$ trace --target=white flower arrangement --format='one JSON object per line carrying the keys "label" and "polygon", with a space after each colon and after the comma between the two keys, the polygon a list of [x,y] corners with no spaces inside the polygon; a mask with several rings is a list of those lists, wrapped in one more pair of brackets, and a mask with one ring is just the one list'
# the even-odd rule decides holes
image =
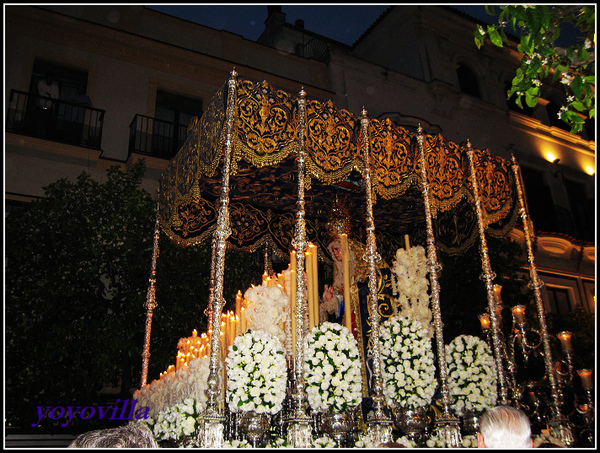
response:
{"label": "white flower arrangement", "polygon": [[429,448],[445,448],[447,447],[446,443],[443,438],[439,436],[438,432],[434,432],[433,434],[429,436],[425,442],[425,446]]}
{"label": "white flower arrangement", "polygon": [[247,411],[274,414],[280,411],[286,394],[287,386],[287,366],[282,345],[278,338],[261,330],[248,332],[235,338],[234,344],[229,347],[229,353],[226,359],[227,379],[227,401],[232,412]]}
{"label": "white flower arrangement", "polygon": [[[372,449],[375,448],[379,448],[379,441],[375,442],[372,438],[372,434],[360,434],[358,440],[354,443],[354,448],[368,448]],[[419,448],[415,441],[412,440],[405,436],[404,436],[393,440],[393,441],[403,445],[407,448]]]}
{"label": "white flower arrangement", "polygon": [[305,381],[308,403],[315,412],[343,412],[354,409],[362,401],[362,391],[361,366],[357,341],[346,327],[336,323],[324,322],[314,327],[305,340],[305,359],[304,363]]}
{"label": "white flower arrangement", "polygon": [[481,412],[495,405],[497,400],[496,371],[495,363],[487,344],[478,337],[466,335],[459,335],[446,348],[446,360],[448,367],[448,383],[449,393],[455,400],[451,407],[455,410],[457,415],[462,416],[467,411]]}
{"label": "white flower arrangement", "polygon": [[424,247],[419,246],[411,247],[407,250],[401,248],[397,250],[395,259],[391,268],[394,278],[392,278],[392,287],[395,294],[398,294],[396,301],[399,308],[398,314],[405,317],[419,321],[426,331],[426,338],[433,338],[434,330],[432,324],[432,313],[430,307],[430,295],[428,294],[429,282],[427,276],[429,269],[427,264],[427,260]]}
{"label": "white flower arrangement", "polygon": [[190,398],[193,399],[198,406],[201,412],[204,408],[207,400],[206,393],[209,370],[209,365],[210,359],[202,357],[191,360],[187,366],[183,366],[176,370],[167,372],[162,376],[160,380],[154,380],[151,384],[147,385],[142,388],[135,391],[133,397],[137,402],[137,407],[141,407],[145,406],[149,408],[148,415],[150,419],[155,419],[159,413],[164,411]]}
{"label": "white flower arrangement", "polygon": [[252,446],[246,439],[238,440],[234,440],[236,439],[228,441],[229,440],[225,440],[223,444],[223,449],[242,448],[252,448]]}
{"label": "white flower arrangement", "polygon": [[384,395],[388,404],[393,408],[399,406],[409,409],[415,409],[428,406],[431,402],[437,386],[435,375],[436,369],[430,340],[427,336],[421,322],[400,316],[393,316],[383,323],[380,330],[380,339],[382,363],[382,374]]}
{"label": "white flower arrangement", "polygon": [[196,403],[192,398],[188,398],[184,402],[171,407],[159,413],[157,418],[153,425],[153,434],[157,440],[167,440],[171,439],[180,442],[187,436],[191,436],[196,430],[198,426],[198,418],[201,412]]}
{"label": "white flower arrangement", "polygon": [[290,446],[285,438],[276,437],[275,438],[271,438],[265,448],[290,448]]}
{"label": "white flower arrangement", "polygon": [[326,436],[322,436],[324,437],[314,438],[312,444],[312,448],[335,448],[337,447],[334,441],[328,437]]}
{"label": "white flower arrangement", "polygon": [[290,322],[290,300],[283,288],[277,285],[269,287],[267,283],[264,283],[260,286],[253,286],[245,291],[244,297],[248,302],[245,314],[249,330],[257,331],[262,330],[278,338],[285,350],[286,340],[286,327]]}
{"label": "white flower arrangement", "polygon": [[547,432],[542,432],[541,434],[532,436],[533,448],[536,448],[543,443],[548,442],[552,443],[562,448],[566,448],[568,446],[564,442]]}
{"label": "white flower arrangement", "polygon": [[462,442],[461,444],[463,448],[478,448],[478,444],[476,435],[466,435],[462,437]]}

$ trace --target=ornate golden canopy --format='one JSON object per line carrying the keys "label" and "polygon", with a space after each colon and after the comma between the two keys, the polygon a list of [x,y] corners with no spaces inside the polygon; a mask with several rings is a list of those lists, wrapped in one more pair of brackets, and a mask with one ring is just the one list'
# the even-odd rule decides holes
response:
{"label": "ornate golden canopy", "polygon": [[[273,88],[265,81],[255,82],[238,78],[230,188],[231,246],[250,251],[269,241],[276,252],[287,254],[291,248],[295,220],[297,185],[296,153],[298,128],[297,96]],[[221,171],[225,142],[226,83],[215,94],[206,112],[189,127],[187,140],[161,177],[159,189],[159,219],[161,227],[171,240],[183,246],[198,244],[206,239],[215,228],[221,184]],[[362,180],[364,165],[360,145],[360,119],[349,112],[339,108],[332,102],[306,99],[306,210],[308,239],[326,248],[327,206],[336,195],[341,193],[349,198],[355,221],[363,217],[365,195]],[[403,245],[403,235],[409,233],[412,243],[424,238],[424,217],[416,139],[412,131],[389,120],[369,119],[371,182],[375,201],[374,215],[379,247],[384,258]],[[461,147],[439,135],[425,135],[425,150],[437,246],[451,253],[460,251],[478,239],[472,192],[469,181],[467,157]],[[474,149],[481,204],[488,233],[496,235],[507,234],[516,219],[514,183],[509,161],[493,155],[487,150]],[[356,225],[356,237],[360,240],[363,229]]]}

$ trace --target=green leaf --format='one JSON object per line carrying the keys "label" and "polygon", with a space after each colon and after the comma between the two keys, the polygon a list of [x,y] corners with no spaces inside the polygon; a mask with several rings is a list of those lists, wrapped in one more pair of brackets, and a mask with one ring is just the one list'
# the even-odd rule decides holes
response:
{"label": "green leaf", "polygon": [[579,101],[574,101],[576,102],[572,102],[570,105],[580,112],[583,112],[585,109],[585,107],[583,103]]}
{"label": "green leaf", "polygon": [[499,47],[503,47],[502,37],[501,36],[497,29],[493,26],[492,25],[488,25],[488,32],[491,42],[495,45]]}
{"label": "green leaf", "polygon": [[538,102],[538,96],[534,95],[532,95],[529,91],[525,93],[526,105],[532,108],[536,106]]}
{"label": "green leaf", "polygon": [[590,55],[585,48],[582,48],[578,53],[578,59],[582,62],[586,62],[590,61]]}
{"label": "green leaf", "polygon": [[581,98],[583,94],[583,82],[582,77],[578,75],[573,78],[573,80],[569,86],[573,91],[574,94],[576,98]]}

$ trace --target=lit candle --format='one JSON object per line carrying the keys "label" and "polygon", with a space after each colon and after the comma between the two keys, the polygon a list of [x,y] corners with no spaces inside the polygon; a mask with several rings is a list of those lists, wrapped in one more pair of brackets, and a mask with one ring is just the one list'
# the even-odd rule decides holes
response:
{"label": "lit candle", "polygon": [[[235,313],[238,319],[241,319],[241,314],[242,298],[242,294],[240,290],[236,295],[236,309]],[[242,332],[239,331],[241,327],[239,323],[238,323],[237,327],[238,331],[237,330],[236,335],[238,335]]]}
{"label": "lit candle", "polygon": [[235,321],[235,314],[232,310],[229,313],[229,320],[228,318],[229,326],[229,337],[230,335],[229,342],[229,346],[233,344],[236,335],[235,330],[236,326]]}
{"label": "lit candle", "polygon": [[342,249],[342,254],[344,295],[344,324],[352,333],[351,301],[350,300],[350,281],[349,258],[349,250],[347,236],[346,234],[340,234],[340,241]]}
{"label": "lit candle", "polygon": [[263,284],[267,282],[267,280],[269,277],[268,273],[265,271],[263,274],[262,278],[262,282]]}
{"label": "lit candle", "polygon": [[521,325],[525,324],[526,320],[525,315],[525,306],[521,305],[517,305],[512,308],[512,312],[515,319],[518,324]]}
{"label": "lit candle", "polygon": [[[296,339],[296,291],[297,279],[296,272],[293,268],[290,272],[290,310],[291,324],[292,346],[292,350],[295,357]],[[294,261],[295,259],[295,251],[294,254]]]}
{"label": "lit candle", "polygon": [[242,316],[241,317],[241,333],[244,334],[247,330],[247,324],[246,313],[247,307],[242,304],[241,311]]}
{"label": "lit candle", "polygon": [[312,261],[313,277],[313,285],[312,289],[313,293],[313,301],[314,323],[315,326],[319,324],[319,305],[318,282],[318,268],[317,251],[317,247],[311,244],[309,247],[312,249],[311,256]]}
{"label": "lit candle", "polygon": [[405,243],[405,249],[408,250],[410,249],[410,246],[409,235],[407,234],[404,235]]}
{"label": "lit candle", "polygon": [[577,370],[578,375],[579,375],[581,380],[582,386],[585,390],[591,390],[592,386],[592,381],[591,377],[592,373],[592,370],[588,369],[583,369],[581,370]]}
{"label": "lit candle", "polygon": [[498,306],[502,306],[502,302],[501,295],[502,286],[498,284],[494,284],[496,285],[493,285],[493,292],[495,301]]}
{"label": "lit candle", "polygon": [[314,325],[313,300],[312,283],[313,276],[312,265],[312,260],[310,254],[310,246],[308,250],[305,254],[305,260],[307,280],[307,293],[308,309],[309,329],[311,329]]}
{"label": "lit candle", "polygon": [[198,330],[194,329],[192,335],[193,338],[196,338],[197,336],[197,331]]}
{"label": "lit candle", "polygon": [[482,330],[487,331],[490,327],[490,319],[489,314],[485,313],[480,315],[479,314],[479,318]]}
{"label": "lit candle", "polygon": [[556,335],[560,341],[562,348],[564,352],[570,352],[571,350],[571,333],[567,331],[563,331]]}
{"label": "lit candle", "polygon": [[221,358],[222,360],[225,356],[225,353],[224,353],[226,346],[225,326],[225,322],[221,322],[221,326],[219,338],[220,342],[220,346]]}

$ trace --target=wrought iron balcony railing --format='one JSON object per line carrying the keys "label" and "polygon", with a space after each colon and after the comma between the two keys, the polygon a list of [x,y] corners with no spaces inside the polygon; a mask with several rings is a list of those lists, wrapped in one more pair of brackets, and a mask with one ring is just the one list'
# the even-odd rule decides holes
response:
{"label": "wrought iron balcony railing", "polygon": [[105,111],[62,100],[53,99],[17,90],[11,90],[6,121],[6,131],[10,132],[93,149],[101,149],[101,143],[103,128],[103,123]]}
{"label": "wrought iron balcony railing", "polygon": [[137,114],[130,124],[129,155],[133,152],[161,158],[169,159],[175,156],[185,141],[187,132],[187,126]]}

